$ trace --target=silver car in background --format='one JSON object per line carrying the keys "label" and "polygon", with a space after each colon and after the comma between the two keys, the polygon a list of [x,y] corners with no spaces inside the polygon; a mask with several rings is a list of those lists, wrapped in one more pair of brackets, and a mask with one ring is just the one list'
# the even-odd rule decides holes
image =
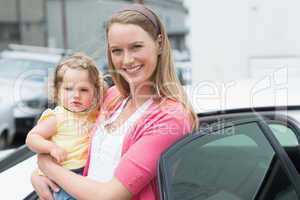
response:
{"label": "silver car in background", "polygon": [[1,104],[5,107],[13,107],[13,116],[17,133],[23,136],[30,130],[34,123],[36,118],[48,105],[48,86],[47,82],[49,75],[51,76],[56,66],[63,56],[63,51],[61,50],[38,47],[11,45],[11,49],[1,52],[0,57],[0,97],[2,101]]}
{"label": "silver car in background", "polygon": [[15,135],[15,126],[13,112],[13,105],[9,104],[9,105],[4,102],[6,101],[2,96],[0,99],[0,150],[1,150],[12,143]]}

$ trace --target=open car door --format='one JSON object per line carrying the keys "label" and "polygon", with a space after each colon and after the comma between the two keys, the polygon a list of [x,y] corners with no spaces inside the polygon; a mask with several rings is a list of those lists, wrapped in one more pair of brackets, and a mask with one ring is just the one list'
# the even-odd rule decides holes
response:
{"label": "open car door", "polygon": [[[171,146],[167,151],[163,153],[158,164],[158,178],[161,200],[268,200],[272,199],[277,200],[295,200],[300,199],[300,181],[299,174],[295,166],[287,152],[281,145],[266,122],[260,117],[247,119],[229,122],[213,125],[208,129],[190,134]],[[297,150],[300,156],[299,146],[297,146]]]}

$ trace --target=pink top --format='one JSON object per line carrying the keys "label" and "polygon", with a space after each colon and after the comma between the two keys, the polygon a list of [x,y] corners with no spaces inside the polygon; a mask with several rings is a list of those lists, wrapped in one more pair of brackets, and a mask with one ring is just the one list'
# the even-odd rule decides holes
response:
{"label": "pink top", "polygon": [[[123,143],[120,163],[118,165],[115,172],[115,176],[133,195],[132,200],[154,200],[159,199],[156,174],[156,170],[157,162],[162,152],[185,134],[191,131],[191,124],[188,115],[181,104],[168,98],[158,105],[154,103],[152,104],[140,119],[138,119],[134,126],[125,136]],[[104,109],[108,106],[111,101],[120,95],[116,87],[112,87],[107,92],[103,105]],[[89,158],[84,171],[84,175],[87,175],[89,164]],[[96,124],[102,118],[106,110],[102,111],[98,118]],[[118,104],[109,112],[111,113],[118,108],[119,104]]]}

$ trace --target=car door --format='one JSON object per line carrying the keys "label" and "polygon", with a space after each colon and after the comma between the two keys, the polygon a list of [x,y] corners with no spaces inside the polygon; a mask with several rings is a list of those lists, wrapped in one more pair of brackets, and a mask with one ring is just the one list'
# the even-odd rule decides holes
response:
{"label": "car door", "polygon": [[[173,145],[162,155],[158,165],[158,178],[161,200],[232,200],[273,199],[277,200],[292,199],[299,199],[300,189],[299,175],[293,163],[272,132],[268,125],[263,119],[256,117],[257,118],[228,122],[214,126],[209,130],[196,132],[185,137]],[[271,193],[274,198],[269,198]]]}
{"label": "car door", "polygon": [[[285,114],[281,114],[269,113],[263,115],[266,122],[276,138],[287,154],[290,159],[293,163],[299,174],[300,168],[300,151],[299,147],[300,135],[299,122],[288,112],[282,112]],[[283,171],[283,168],[278,160],[274,159],[272,169],[269,174],[265,179],[264,184],[259,193],[259,199],[289,200],[297,199],[295,196],[295,190],[293,190],[292,184]]]}

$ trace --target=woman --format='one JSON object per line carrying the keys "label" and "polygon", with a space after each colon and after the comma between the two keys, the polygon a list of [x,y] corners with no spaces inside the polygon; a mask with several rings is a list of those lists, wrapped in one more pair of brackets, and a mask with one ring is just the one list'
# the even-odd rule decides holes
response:
{"label": "woman", "polygon": [[91,140],[90,157],[85,169],[85,177],[77,175],[60,167],[47,156],[39,156],[38,163],[39,167],[49,178],[39,176],[34,172],[32,176],[32,182],[37,192],[42,199],[52,199],[49,186],[55,191],[57,189],[52,180],[70,194],[77,199],[111,199],[124,200],[128,199],[139,200],[158,199],[156,172],[156,165],[161,153],[174,142],[197,126],[196,116],[187,102],[185,94],[176,77],[175,71],[171,57],[171,50],[165,29],[158,17],[149,9],[137,3],[124,8],[112,15],[106,26],[108,64],[116,86],[108,90],[98,118],[98,125],[95,129]]}

